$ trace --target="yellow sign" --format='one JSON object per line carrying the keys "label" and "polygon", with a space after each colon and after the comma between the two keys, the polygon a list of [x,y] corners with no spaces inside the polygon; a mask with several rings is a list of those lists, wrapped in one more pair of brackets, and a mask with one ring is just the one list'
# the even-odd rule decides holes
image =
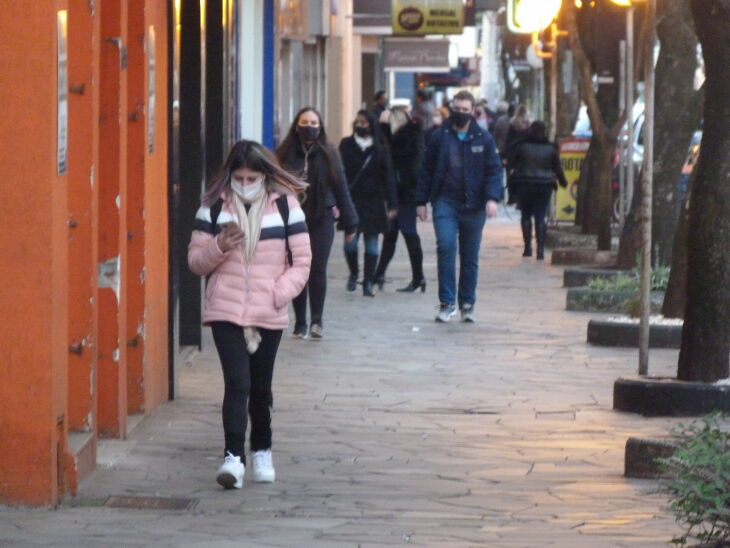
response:
{"label": "yellow sign", "polygon": [[538,32],[550,25],[553,20],[557,17],[561,7],[562,0],[508,0],[507,5],[507,24],[510,31],[514,33],[529,33]]}
{"label": "yellow sign", "polygon": [[464,18],[463,0],[392,0],[392,21],[393,35],[404,36],[435,34],[439,35],[446,34],[461,34],[463,30]]}
{"label": "yellow sign", "polygon": [[566,178],[569,184],[565,189],[559,186],[556,195],[556,221],[575,221],[577,190],[578,182],[583,164],[585,159],[590,142],[590,139],[573,138],[560,139],[560,158],[562,167]]}

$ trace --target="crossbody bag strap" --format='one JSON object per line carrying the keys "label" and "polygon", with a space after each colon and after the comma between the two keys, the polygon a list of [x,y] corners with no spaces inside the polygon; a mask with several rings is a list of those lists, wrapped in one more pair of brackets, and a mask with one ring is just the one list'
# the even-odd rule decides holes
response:
{"label": "crossbody bag strap", "polygon": [[289,266],[293,266],[293,256],[289,244],[289,208],[287,194],[283,194],[276,199],[277,207],[284,223],[285,239],[285,244],[287,259]]}
{"label": "crossbody bag strap", "polygon": [[358,184],[365,169],[371,160],[374,154],[374,151],[371,152],[366,158],[363,164],[356,175],[351,184],[349,184],[349,189],[351,190]]}

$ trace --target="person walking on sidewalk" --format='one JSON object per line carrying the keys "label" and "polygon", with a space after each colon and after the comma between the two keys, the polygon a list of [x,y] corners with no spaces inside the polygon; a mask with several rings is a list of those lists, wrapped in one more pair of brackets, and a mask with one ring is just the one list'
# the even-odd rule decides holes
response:
{"label": "person walking on sidewalk", "polygon": [[358,218],[349,193],[343,167],[335,146],[328,141],[320,114],[313,107],[305,107],[298,112],[284,140],[275,153],[286,170],[310,184],[302,205],[309,231],[312,251],[312,264],[308,282],[303,291],[292,301],[295,314],[294,337],[304,338],[308,337],[307,312],[307,302],[309,296],[311,327],[308,335],[315,339],[323,338],[323,314],[327,288],[327,267],[335,232],[335,208],[339,213],[339,222],[345,229],[345,241],[353,240],[358,224]]}
{"label": "person walking on sidewalk", "polygon": [[423,255],[420,238],[417,232],[416,197],[418,178],[424,154],[424,137],[420,125],[411,119],[406,110],[400,107],[393,107],[390,113],[389,122],[385,127],[386,136],[388,136],[398,194],[398,215],[390,224],[390,229],[384,236],[380,257],[374,278],[376,284],[382,289],[385,279],[385,272],[394,254],[399,232],[403,234],[406,243],[412,271],[411,283],[396,291],[403,292],[414,292],[419,289],[424,292],[427,287],[423,272]]}
{"label": "person walking on sidewalk", "polygon": [[358,231],[353,240],[345,242],[344,251],[350,273],[346,287],[348,291],[355,291],[359,269],[358,252],[358,243],[360,235],[364,236],[365,249],[363,279],[363,296],[373,297],[374,274],[378,257],[378,242],[379,234],[388,232],[389,220],[394,219],[397,213],[397,198],[389,149],[383,141],[378,128],[378,123],[373,114],[365,110],[360,110],[355,118],[353,135],[341,140],[339,147],[350,191],[359,219]]}
{"label": "person walking on sidewalk", "polygon": [[546,232],[545,218],[553,190],[557,189],[556,178],[564,188],[568,186],[561,164],[557,146],[548,141],[545,124],[541,121],[535,121],[530,125],[525,138],[513,146],[510,155],[511,177],[517,189],[518,203],[521,213],[521,225],[524,243],[523,257],[531,257],[532,221],[534,217],[537,248],[536,257],[539,261],[544,259],[544,248]]}
{"label": "person walking on sidewalk", "polygon": [[303,289],[309,274],[311,251],[305,218],[296,196],[307,186],[281,168],[273,154],[258,143],[243,140],[234,145],[219,175],[209,184],[197,213],[188,251],[189,267],[196,275],[207,276],[202,324],[210,325],[222,367],[225,385],[222,412],[226,454],[215,479],[225,488],[241,488],[245,469],[244,449],[248,415],[251,420],[250,445],[254,482],[274,482],[275,476],[271,451],[272,444],[271,421],[273,367],[283,330],[289,323],[287,304]]}
{"label": "person walking on sidewalk", "polygon": [[[502,200],[503,192],[500,160],[492,136],[478,126],[472,117],[474,98],[468,91],[460,91],[453,99],[453,115],[430,137],[418,189],[417,212],[422,221],[427,219],[427,202],[432,202],[433,220],[437,241],[437,257],[440,306],[436,321],[447,322],[455,315],[457,301],[463,322],[475,322],[474,310],[482,230],[487,216],[494,217],[497,213],[497,204]],[[458,296],[456,290],[456,259],[457,249],[460,257]]]}
{"label": "person walking on sidewalk", "polygon": [[511,118],[504,144],[504,148],[500,150],[507,175],[508,204],[517,204],[517,198],[519,193],[514,180],[509,175],[511,168],[509,164],[509,159],[512,155],[511,153],[515,146],[525,138],[531,122],[529,116],[526,106],[520,103],[516,108],[513,117]]}

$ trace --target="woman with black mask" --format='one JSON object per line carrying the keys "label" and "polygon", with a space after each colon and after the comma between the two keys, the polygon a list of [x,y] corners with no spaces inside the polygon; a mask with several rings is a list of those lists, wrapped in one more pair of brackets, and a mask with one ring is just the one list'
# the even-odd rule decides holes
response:
{"label": "woman with black mask", "polygon": [[276,151],[277,158],[287,170],[309,184],[302,206],[308,227],[312,251],[312,262],[308,283],[300,295],[292,301],[296,317],[293,335],[298,338],[307,338],[307,301],[309,295],[311,315],[311,326],[308,335],[315,340],[323,337],[323,311],[327,286],[326,280],[328,259],[334,238],[335,215],[332,208],[338,209],[345,232],[345,241],[353,240],[358,224],[358,217],[351,199],[342,165],[336,148],[328,141],[320,114],[313,107],[305,107],[297,113],[286,137]]}
{"label": "woman with black mask", "polygon": [[403,234],[406,243],[413,277],[408,285],[396,290],[400,292],[414,292],[419,289],[423,292],[426,288],[426,282],[423,273],[423,254],[416,224],[416,193],[419,173],[423,159],[425,146],[424,135],[420,125],[412,120],[407,111],[400,107],[394,107],[390,112],[388,123],[381,125],[389,142],[398,193],[398,216],[391,224],[389,232],[384,236],[382,249],[375,275],[375,282],[382,290],[388,265],[394,254],[399,232]]}
{"label": "woman with black mask", "polygon": [[388,232],[390,220],[397,216],[397,197],[389,148],[382,140],[374,114],[362,109],[357,114],[353,129],[353,135],[342,140],[339,147],[353,201],[360,221],[355,238],[345,243],[344,250],[350,273],[347,285],[348,292],[355,290],[359,268],[358,253],[358,242],[360,234],[364,235],[365,250],[363,280],[363,296],[374,296],[373,288],[376,265],[378,258],[378,240],[379,234]]}
{"label": "woman with black mask", "polygon": [[557,146],[547,140],[545,123],[536,120],[529,126],[526,136],[512,147],[509,158],[510,176],[516,183],[519,207],[521,211],[521,222],[524,244],[523,258],[532,256],[531,238],[533,216],[535,221],[535,231],[537,243],[537,260],[543,260],[546,228],[545,218],[553,190],[557,190],[556,177],[562,187],[568,186],[561,164]]}

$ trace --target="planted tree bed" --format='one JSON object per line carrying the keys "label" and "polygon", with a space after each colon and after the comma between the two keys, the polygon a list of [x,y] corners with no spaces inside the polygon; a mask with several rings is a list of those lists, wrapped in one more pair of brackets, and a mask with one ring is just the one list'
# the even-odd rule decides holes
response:
{"label": "planted tree bed", "polygon": [[[639,298],[639,292],[631,290],[598,290],[582,287],[575,287],[567,289],[566,300],[566,310],[571,311],[598,312],[608,312],[621,313],[625,312],[626,302],[635,300]],[[664,294],[663,292],[653,291],[651,295],[651,311],[659,314]]]}
{"label": "planted tree bed", "polygon": [[617,251],[600,251],[594,248],[584,247],[567,247],[565,248],[553,248],[551,256],[551,264],[556,265],[579,265],[594,264],[600,266],[606,266],[615,264],[617,259]]}
{"label": "planted tree bed", "polygon": [[730,412],[730,384],[679,381],[675,378],[663,377],[624,377],[615,381],[614,388],[613,408],[617,410],[637,413],[647,417],[658,416],[698,416],[717,411],[725,413]]}
{"label": "planted tree bed", "polygon": [[626,270],[622,270],[608,266],[597,266],[593,267],[569,267],[564,270],[563,283],[563,287],[580,287],[587,286],[590,280],[598,279],[613,280],[620,275],[627,275],[632,271]]}
{"label": "planted tree bed", "polygon": [[[591,319],[588,324],[587,331],[587,343],[599,346],[624,347],[639,347],[639,323],[638,319],[622,316],[602,319]],[[659,317],[652,317],[650,324],[649,344],[651,348],[664,348],[677,349],[681,347],[682,325],[682,320],[669,320]]]}

